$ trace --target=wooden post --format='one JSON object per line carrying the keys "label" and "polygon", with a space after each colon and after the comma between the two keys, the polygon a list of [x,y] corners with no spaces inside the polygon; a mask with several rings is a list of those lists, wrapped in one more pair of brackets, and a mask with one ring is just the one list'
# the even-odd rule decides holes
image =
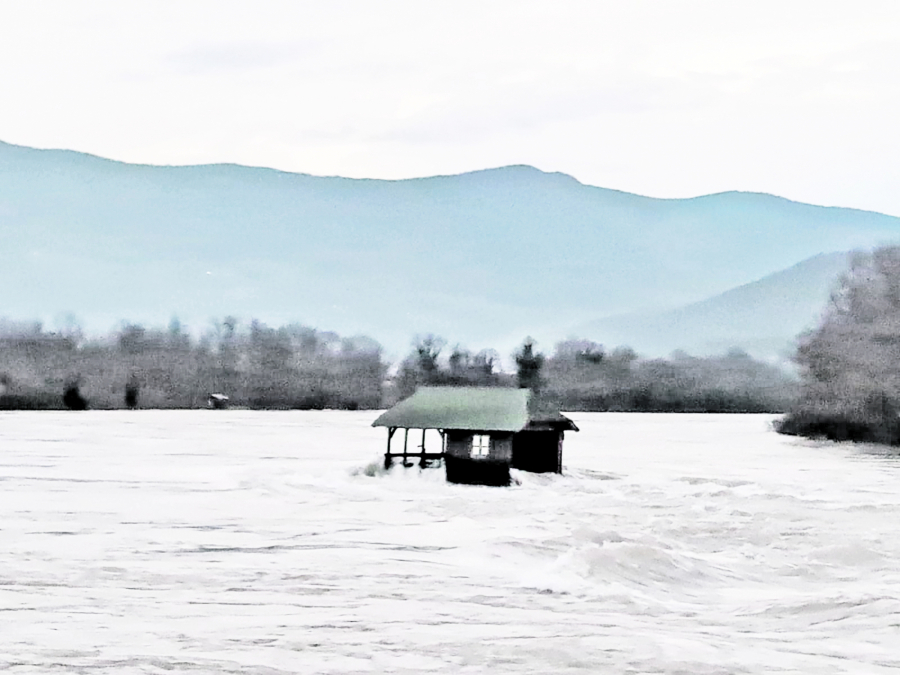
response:
{"label": "wooden post", "polygon": [[559,430],[558,435],[558,441],[557,466],[556,473],[561,474],[562,472],[562,458],[563,450],[564,432]]}
{"label": "wooden post", "polygon": [[384,462],[384,466],[385,470],[389,470],[392,464],[391,445],[391,440],[393,435],[396,430],[396,427],[389,427],[388,430],[387,445]]}
{"label": "wooden post", "polygon": [[407,427],[405,430],[404,439],[403,453],[402,457],[404,466],[407,466],[408,456],[408,448],[407,450],[409,429]]}
{"label": "wooden post", "polygon": [[421,450],[420,461],[420,468],[425,468],[426,464],[426,460],[425,455],[426,451],[425,444],[426,429],[422,429],[422,440],[420,450]]}

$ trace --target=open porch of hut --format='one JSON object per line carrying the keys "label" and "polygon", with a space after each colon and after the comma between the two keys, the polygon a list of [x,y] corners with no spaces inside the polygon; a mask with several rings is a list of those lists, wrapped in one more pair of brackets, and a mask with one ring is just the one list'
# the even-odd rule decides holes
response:
{"label": "open porch of hut", "polygon": [[[530,390],[493,387],[421,387],[412,395],[381,415],[373,422],[373,426],[387,427],[388,433],[387,447],[384,458],[385,467],[389,469],[395,459],[399,459],[408,467],[416,458],[423,467],[435,460],[443,460],[448,482],[493,485],[509,485],[511,468],[536,472],[561,472],[563,439],[565,430],[578,431],[576,425],[557,411],[543,406]],[[441,447],[428,449],[425,443],[427,430],[437,430]],[[399,439],[394,438],[397,430],[403,430],[402,452],[397,447]],[[421,437],[417,434],[410,435],[410,430],[421,430]]]}

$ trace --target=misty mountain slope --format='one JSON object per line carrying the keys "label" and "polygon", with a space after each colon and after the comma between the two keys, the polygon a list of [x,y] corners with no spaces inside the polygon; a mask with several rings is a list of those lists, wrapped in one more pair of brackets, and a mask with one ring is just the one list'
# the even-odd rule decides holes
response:
{"label": "misty mountain slope", "polygon": [[91,324],[124,318],[165,322],[173,313],[190,323],[229,313],[275,322],[302,321],[347,333],[363,331],[388,342],[408,339],[415,332],[433,331],[463,342],[484,343],[520,331],[540,336],[600,316],[683,304],[744,284],[824,251],[872,246],[900,235],[900,219],[856,210],[810,206],[762,194],[728,193],[682,200],[655,199],[581,184],[571,177],[519,165],[458,175],[395,181],[320,177],[232,165],[161,167],[125,164],[70,151],[38,150],[0,143],[0,285],[16,289],[0,300],[0,313],[17,317],[49,316],[69,310]]}
{"label": "misty mountain slope", "polygon": [[782,271],[708,299],[669,311],[611,317],[582,325],[578,329],[579,333],[610,344],[626,344],[647,355],[667,355],[678,348],[697,355],[721,353],[733,347],[739,347],[757,356],[773,359],[784,359],[792,354],[796,338],[802,332],[815,326],[842,274],[849,268],[851,252],[818,255]]}

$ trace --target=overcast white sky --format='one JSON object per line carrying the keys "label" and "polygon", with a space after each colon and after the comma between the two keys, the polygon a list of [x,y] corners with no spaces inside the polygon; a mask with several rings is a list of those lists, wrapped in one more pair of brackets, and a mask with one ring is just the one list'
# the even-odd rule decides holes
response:
{"label": "overcast white sky", "polygon": [[244,1],[202,0],[102,2],[0,0],[0,140],[34,147],[75,149],[130,162],[169,164],[231,162],[325,175],[395,178],[459,172],[518,163],[571,174],[583,182],[655,196],[689,196],[734,189],[768,192],[811,203],[859,207],[900,216],[900,1],[760,0],[744,2],[720,0],[479,0],[392,0]]}

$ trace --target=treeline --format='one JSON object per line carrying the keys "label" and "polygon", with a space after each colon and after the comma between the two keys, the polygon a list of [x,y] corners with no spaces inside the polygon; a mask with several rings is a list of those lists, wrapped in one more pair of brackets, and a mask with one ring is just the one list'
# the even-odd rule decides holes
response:
{"label": "treeline", "polygon": [[796,401],[799,385],[793,377],[779,368],[755,360],[741,350],[733,350],[723,356],[700,358],[677,352],[668,359],[642,359],[630,348],[620,347],[607,352],[603,345],[585,340],[569,340],[558,343],[550,357],[537,352],[533,341],[527,340],[515,356],[517,374],[497,373],[498,355],[493,349],[473,354],[457,346],[442,358],[446,342],[440,338],[429,336],[418,341],[413,351],[402,363],[390,396],[392,401],[406,397],[420,385],[526,386],[540,391],[542,398],[563,410],[574,411],[713,412],[784,412]]}
{"label": "treeline", "polygon": [[366,337],[343,338],[336,334],[298,325],[271,328],[255,320],[245,327],[230,317],[216,323],[198,339],[192,338],[176,320],[165,330],[148,329],[138,325],[125,325],[120,331],[101,340],[85,340],[77,327],[58,332],[45,332],[40,325],[0,324],[0,408],[33,409],[76,407],[103,409],[131,407],[154,408],[197,408],[207,406],[211,393],[224,393],[234,405],[256,408],[333,409],[379,408],[382,402],[382,384],[387,370],[380,345]]}
{"label": "treeline", "polygon": [[891,246],[855,256],[850,268],[833,294],[819,326],[801,337],[796,359],[800,369],[802,388],[797,402],[778,427],[782,433],[837,440],[867,441],[900,446],[900,246]]}
{"label": "treeline", "polygon": [[546,361],[546,392],[562,409],[574,411],[596,410],[662,412],[783,412],[792,404],[797,394],[797,383],[789,374],[774,366],[755,360],[742,350],[731,350],[726,355],[700,358],[677,352],[667,359],[640,359],[631,348],[617,348],[606,354],[599,345],[574,340],[557,346],[554,356]]}
{"label": "treeline", "polygon": [[130,324],[100,340],[86,340],[76,325],[57,332],[45,332],[40,325],[0,324],[0,409],[119,408],[207,408],[211,394],[224,394],[230,405],[265,409],[373,409],[387,407],[425,385],[525,386],[540,392],[543,400],[567,411],[721,412],[784,412],[797,396],[796,382],[786,373],[736,350],[720,357],[698,358],[678,352],[668,359],[642,359],[626,346],[607,351],[602,345],[584,340],[561,341],[550,356],[540,353],[528,339],[514,356],[516,372],[503,372],[500,355],[493,349],[474,353],[458,346],[448,350],[443,339],[429,335],[416,340],[412,352],[399,364],[393,377],[378,342],[365,337],[348,338],[297,324],[273,328],[256,321],[244,325],[230,317],[214,323],[200,338],[193,337],[174,319],[166,331]]}

